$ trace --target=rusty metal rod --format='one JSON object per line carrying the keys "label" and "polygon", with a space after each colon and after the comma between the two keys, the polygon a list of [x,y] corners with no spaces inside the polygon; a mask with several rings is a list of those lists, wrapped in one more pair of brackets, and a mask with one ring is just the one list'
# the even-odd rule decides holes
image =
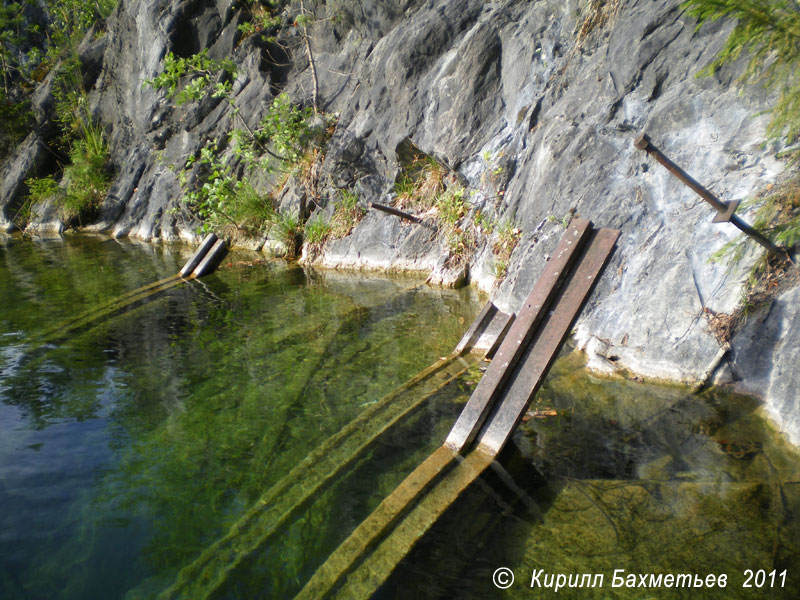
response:
{"label": "rusty metal rod", "polygon": [[787,252],[773,243],[761,233],[732,213],[728,216],[730,205],[721,201],[707,189],[700,184],[687,173],[668,158],[656,147],[652,143],[650,139],[645,133],[635,139],[635,148],[646,151],[676,177],[717,210],[718,214],[722,217],[721,221],[728,221],[758,243],[768,251],[782,258],[788,258]]}
{"label": "rusty metal rod", "polygon": [[430,226],[418,217],[391,207],[381,204],[373,202],[368,202],[369,207],[376,209],[412,222],[430,227]]}

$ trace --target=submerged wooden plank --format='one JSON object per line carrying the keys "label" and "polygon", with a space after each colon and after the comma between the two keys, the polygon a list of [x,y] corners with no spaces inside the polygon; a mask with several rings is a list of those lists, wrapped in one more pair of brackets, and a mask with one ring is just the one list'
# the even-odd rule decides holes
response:
{"label": "submerged wooden plank", "polygon": [[30,339],[31,343],[35,344],[52,343],[72,335],[78,331],[91,328],[104,320],[121,313],[151,298],[156,295],[184,282],[177,274],[167,278],[125,294],[111,301],[106,302],[93,309],[60,324],[50,330]]}
{"label": "submerged wooden plank", "polygon": [[530,401],[556,357],[574,322],[613,249],[619,234],[618,230],[602,229],[593,234],[591,239],[568,281],[564,287],[551,314],[543,325],[530,351],[515,371],[502,400],[494,410],[478,437],[477,444],[482,451],[495,455],[499,453],[524,414]]}
{"label": "submerged wooden plank", "polygon": [[455,349],[456,354],[464,351],[469,347],[473,346],[483,330],[493,318],[498,311],[497,307],[489,300],[475,319],[470,327],[461,338]]}
{"label": "submerged wooden plank", "polygon": [[106,314],[120,307],[124,307],[126,302],[131,299],[137,299],[150,291],[170,283],[178,279],[178,275],[173,275],[168,277],[122,294],[116,297],[97,304],[90,309],[83,312],[57,324],[49,329],[29,338],[34,343],[48,339],[54,335],[60,336],[61,332],[69,332],[76,327],[81,327],[81,323],[93,320],[100,314]]}
{"label": "submerged wooden plank", "polygon": [[269,489],[230,529],[228,533],[209,546],[191,563],[182,568],[175,581],[157,597],[161,600],[173,599],[200,600],[214,597],[240,565],[261,548],[276,534],[339,474],[377,440],[380,435],[392,427],[432,395],[460,376],[472,364],[480,360],[480,355],[459,356],[453,353],[430,366],[365,410],[354,420],[319,446]]}
{"label": "submerged wooden plank", "polygon": [[352,573],[348,574],[341,588],[337,590],[335,597],[344,600],[359,598],[369,598],[386,580],[393,571],[395,567],[468,486],[474,482],[493,461],[493,457],[478,451],[473,451],[461,460],[456,467],[451,470],[425,495],[363,561]]}
{"label": "submerged wooden plank", "polygon": [[554,253],[525,302],[523,307],[511,326],[493,360],[449,434],[444,444],[457,451],[465,449],[474,439],[489,413],[493,403],[510,376],[551,303],[584,242],[588,237],[592,223],[585,219],[574,219],[560,241]]}
{"label": "submerged wooden plank", "polygon": [[486,305],[457,345],[454,352],[461,353],[468,351],[485,351],[486,358],[492,358],[503,340],[514,319],[514,315],[502,312],[490,301]]}
{"label": "submerged wooden plank", "polygon": [[[379,505],[328,558],[314,574],[297,596],[295,600],[319,600],[326,597],[344,578],[357,562],[375,546],[395,523],[408,509],[455,460],[457,453],[443,445],[435,451],[422,463],[388,496]],[[425,498],[431,497],[429,493]]]}

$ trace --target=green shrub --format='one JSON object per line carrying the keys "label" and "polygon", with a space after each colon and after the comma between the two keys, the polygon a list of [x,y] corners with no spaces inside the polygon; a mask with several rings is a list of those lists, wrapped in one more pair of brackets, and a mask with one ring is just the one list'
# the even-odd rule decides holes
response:
{"label": "green shrub", "polygon": [[47,200],[56,198],[62,191],[59,187],[53,175],[51,175],[40,178],[29,178],[25,181],[28,188],[28,194],[19,208],[16,212],[12,220],[20,229],[24,229],[25,225],[36,215],[33,212],[33,206]]}
{"label": "green shrub", "polygon": [[[228,60],[219,61],[209,58],[207,49],[203,49],[201,52],[186,58],[177,57],[171,52],[165,55],[163,71],[153,79],[146,80],[144,84],[158,90],[165,89],[168,97],[175,99],[176,104],[181,105],[189,101],[195,101],[203,98],[211,90],[214,96],[228,96],[230,92],[230,79],[236,76],[236,66],[232,61]],[[211,87],[211,81],[221,77],[223,79]]]}
{"label": "green shrub", "polygon": [[454,228],[463,217],[466,212],[466,204],[464,200],[464,189],[457,186],[452,186],[436,198],[435,203],[439,220],[448,228]]}
{"label": "green shrub", "polygon": [[69,152],[69,164],[64,167],[61,174],[62,186],[58,184],[54,175],[41,178],[29,178],[26,182],[29,192],[26,202],[18,214],[20,219],[18,226],[31,218],[30,210],[34,204],[50,199],[61,209],[63,218],[68,222],[77,221],[81,224],[85,218],[89,218],[99,209],[109,190],[111,181],[108,149],[100,126],[88,125],[83,128],[81,137],[72,143]]}
{"label": "green shrub", "polygon": [[108,149],[101,129],[97,126],[87,126],[84,130],[82,138],[73,143],[69,153],[70,163],[63,169],[63,179],[66,184],[65,194],[59,201],[67,220],[77,219],[81,223],[83,218],[89,216],[97,210],[107,195],[110,185],[109,160]]}
{"label": "green shrub", "polygon": [[324,132],[314,132],[310,125],[310,120],[313,115],[313,109],[309,107],[301,108],[293,104],[285,93],[274,98],[267,113],[262,119],[257,130],[253,132],[254,141],[264,148],[268,143],[280,159],[292,163],[299,162],[308,147],[321,142]]}
{"label": "green shrub", "polygon": [[42,178],[31,178],[26,181],[29,191],[29,196],[33,203],[39,203],[56,195],[60,190],[54,176],[50,175]]}
{"label": "green shrub", "polygon": [[279,13],[284,7],[286,2],[282,0],[268,0],[265,2],[255,2],[248,0],[247,2],[249,10],[249,19],[238,26],[238,30],[246,37],[257,33],[261,34],[261,39],[265,41],[275,41],[274,34],[281,23],[281,19]]}

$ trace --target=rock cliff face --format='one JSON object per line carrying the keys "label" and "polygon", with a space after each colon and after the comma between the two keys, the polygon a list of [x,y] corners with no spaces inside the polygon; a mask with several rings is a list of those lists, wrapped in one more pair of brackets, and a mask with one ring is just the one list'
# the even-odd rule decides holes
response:
{"label": "rock cliff face", "polygon": [[[736,85],[737,68],[722,69],[715,77],[695,77],[723,44],[731,23],[700,28],[680,10],[678,0],[623,0],[619,2],[442,0],[389,2],[333,0],[317,4],[311,30],[321,109],[340,116],[322,168],[321,210],[335,202],[335,187],[355,187],[363,200],[389,202],[409,144],[453,170],[468,189],[470,207],[515,224],[523,233],[501,284],[494,281],[491,240],[482,240],[469,261],[469,276],[505,311],[517,310],[563,231],[562,221],[574,214],[622,231],[619,247],[575,333],[598,370],[626,369],[645,376],[692,382],[701,378],[720,349],[705,325],[704,310],[728,312],[738,303],[748,260],[735,267],[709,262],[711,255],[738,232],[730,225],[713,225],[711,209],[632,144],[638,132],[647,131],[657,146],[725,200],[744,199],[780,178],[785,166],[774,157],[778,148],[763,145],[768,99],[760,89]],[[108,132],[116,174],[111,192],[94,229],[151,240],[193,239],[196,224],[181,202],[181,189],[169,164],[181,164],[185,157],[242,122],[255,126],[276,94],[284,90],[296,102],[309,104],[314,85],[298,27],[284,27],[275,44],[239,34],[242,12],[236,1],[121,0],[102,38],[84,45],[85,80],[90,87],[93,111]],[[316,261],[332,267],[412,269],[430,272],[434,280],[450,280],[443,241],[426,229],[371,210],[348,237],[329,243]],[[196,105],[177,108],[141,82],[156,75],[168,50],[184,57],[206,48],[212,58],[233,57],[241,71],[233,86],[240,117],[223,101],[209,98]],[[766,395],[775,415],[797,444],[800,438],[795,401],[798,374],[766,360],[761,368],[739,371],[751,390]],[[2,219],[8,227],[12,208],[24,192],[24,178],[53,167],[45,149],[48,128],[43,125],[6,160],[0,192]],[[799,303],[790,293],[780,300],[780,316],[770,316],[778,329],[790,329]],[[46,80],[35,101],[40,122],[45,121],[48,93]],[[737,343],[737,361],[759,334],[757,329]],[[763,352],[781,354],[780,335],[774,335]],[[298,4],[286,8],[287,24],[298,11]],[[59,227],[42,216],[40,227]]]}

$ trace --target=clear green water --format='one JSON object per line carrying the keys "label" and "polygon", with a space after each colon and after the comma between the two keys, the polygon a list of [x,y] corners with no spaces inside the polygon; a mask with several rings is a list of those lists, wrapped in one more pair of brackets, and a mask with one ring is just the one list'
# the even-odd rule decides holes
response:
{"label": "clear green water", "polygon": [[[71,333],[62,341],[41,346],[31,343],[40,332],[107,299],[177,272],[187,251],[88,238],[43,242],[6,238],[0,256],[0,440],[0,599],[100,599],[150,597],[170,583],[176,574],[306,454],[384,394],[450,351],[480,307],[469,292],[438,291],[414,280],[320,274],[280,263],[245,265],[236,254],[213,276],[174,288],[91,329]],[[253,596],[247,568],[224,594],[235,597],[285,597],[335,546],[341,533],[364,516],[441,437],[458,406],[451,398],[463,393],[458,384],[412,416],[357,464],[350,484],[334,484],[271,545],[258,556],[257,568],[269,575]]]}
{"label": "clear green water", "polygon": [[[85,238],[40,243],[6,238],[0,245],[0,599],[149,599],[174,582],[177,572],[220,536],[299,460],[384,394],[450,350],[481,307],[467,292],[439,291],[409,280],[322,274],[276,263],[246,265],[234,254],[217,274],[192,284],[182,284],[91,329],[74,331],[44,348],[33,343],[38,333],[94,305],[178,271],[188,250]],[[714,392],[695,398],[682,389],[591,379],[572,356],[558,362],[535,403],[542,413],[523,424],[500,458],[504,478],[491,470],[456,501],[375,596],[381,598],[797,598],[800,573],[800,456],[767,426],[754,400]],[[291,598],[326,557],[391,490],[443,440],[475,382],[475,371],[446,388],[384,437],[236,571],[215,598]],[[611,589],[614,568],[637,573],[727,573],[730,582],[725,590]],[[604,573],[604,588],[549,592],[528,587],[535,568],[550,573]],[[743,589],[744,569],[788,570],[784,588]],[[492,573],[500,566],[512,568],[517,582],[505,592],[492,586]]]}

